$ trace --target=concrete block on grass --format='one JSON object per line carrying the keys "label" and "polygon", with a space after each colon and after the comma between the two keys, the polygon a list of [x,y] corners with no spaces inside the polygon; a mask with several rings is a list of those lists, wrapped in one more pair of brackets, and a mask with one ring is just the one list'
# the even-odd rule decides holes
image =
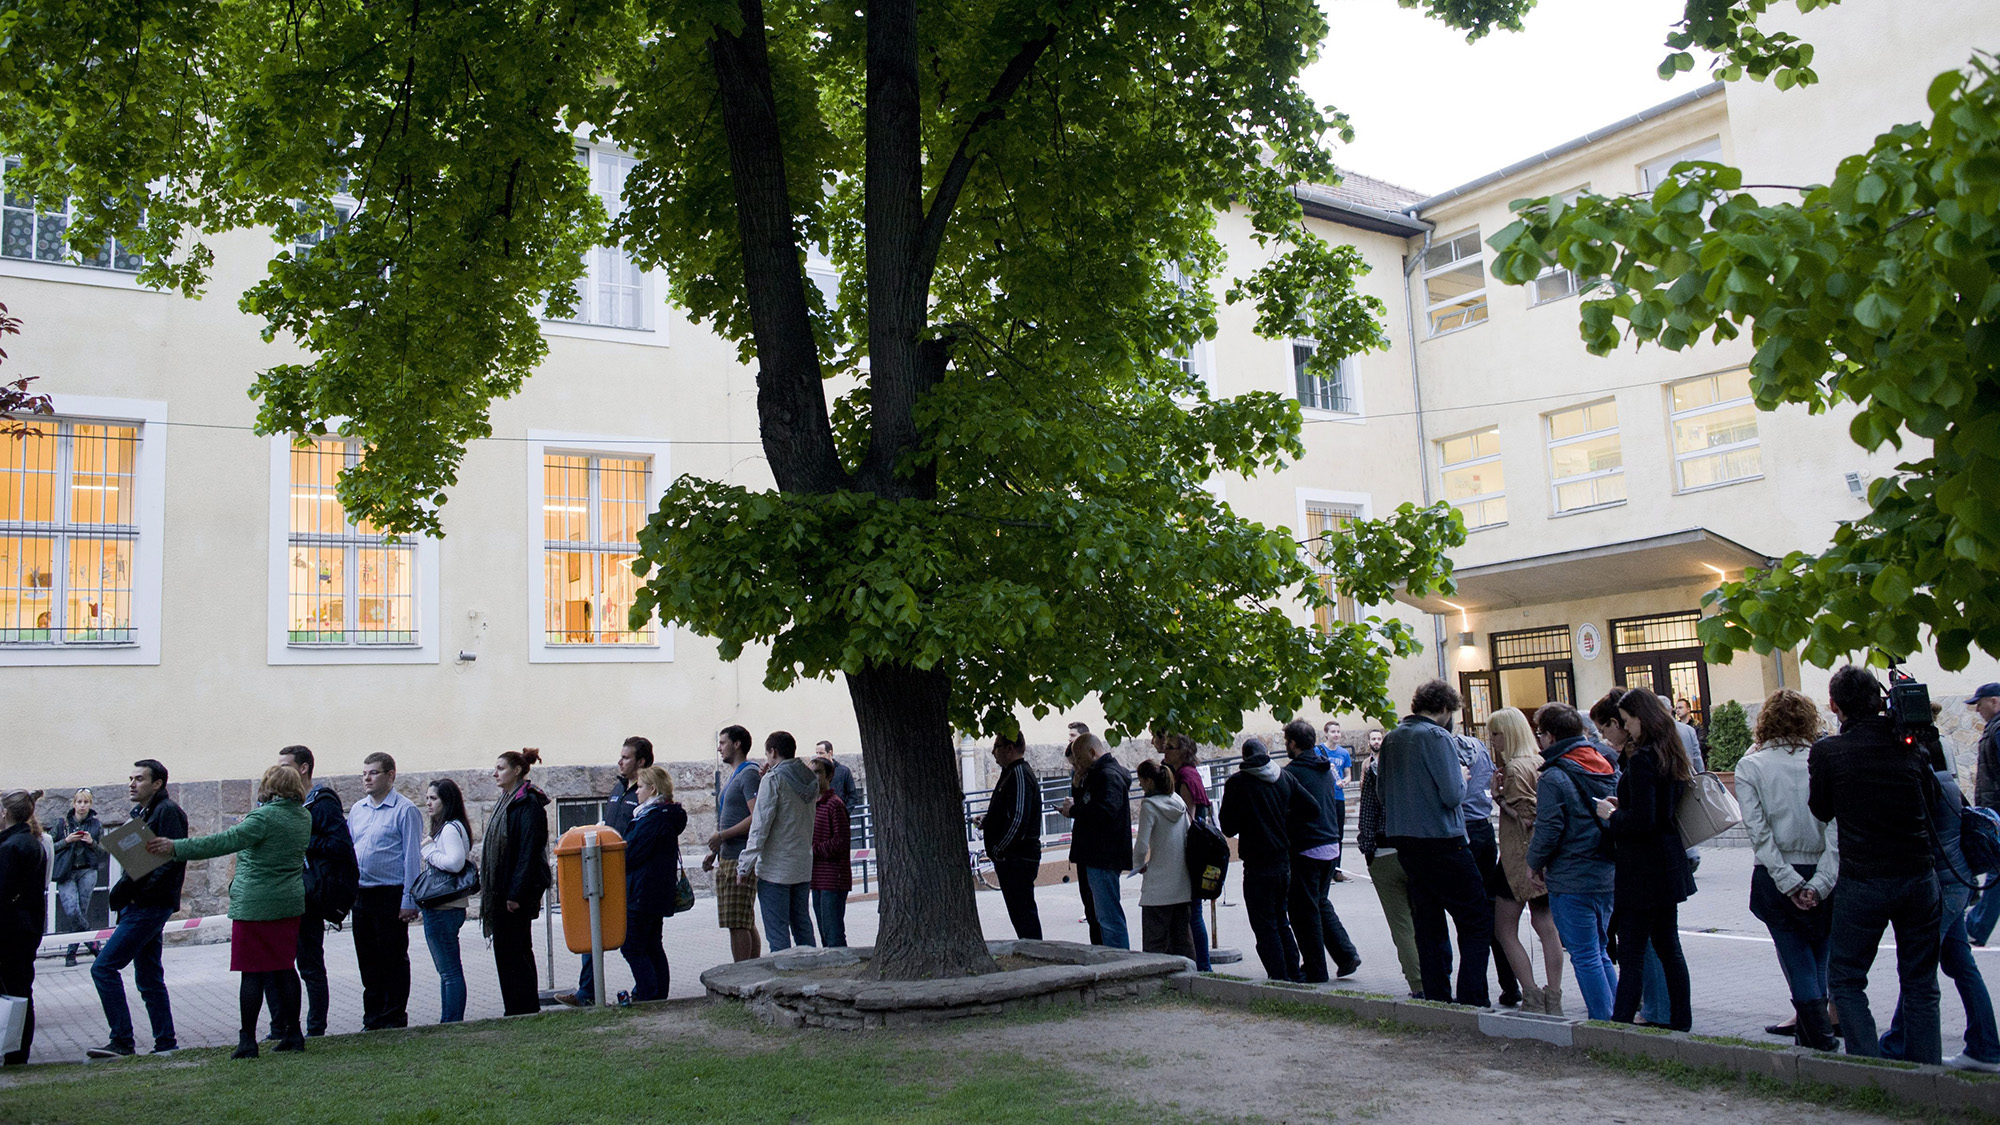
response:
{"label": "concrete block on grass", "polygon": [[1895,1097],[1919,1106],[1930,1106],[1939,1103],[1939,1073],[1937,1069],[1894,1064],[1884,1061],[1868,1062],[1852,1061],[1828,1054],[1815,1053],[1798,1057],[1798,1079],[1852,1089],[1878,1088]]}
{"label": "concrete block on grass", "polygon": [[1478,1029],[1489,1037],[1536,1040],[1563,1047],[1573,1046],[1573,1023],[1560,1017],[1527,1013],[1518,1013],[1502,1011],[1480,1011],[1478,1015]]}
{"label": "concrete block on grass", "polygon": [[1465,1006],[1434,1004],[1417,1001],[1391,1001],[1395,1010],[1394,1020],[1408,1025],[1460,1031],[1475,1032],[1479,1030],[1481,1009]]}

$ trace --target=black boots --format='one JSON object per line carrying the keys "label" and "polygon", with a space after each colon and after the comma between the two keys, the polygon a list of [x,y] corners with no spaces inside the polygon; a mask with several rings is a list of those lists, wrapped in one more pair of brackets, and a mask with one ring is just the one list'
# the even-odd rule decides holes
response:
{"label": "black boots", "polygon": [[303,1052],[305,1048],[305,1036],[296,1028],[291,1028],[282,1036],[273,1048],[274,1052]]}
{"label": "black boots", "polygon": [[1795,1044],[1817,1050],[1834,1051],[1839,1050],[1839,1042],[1834,1032],[1827,1001],[1822,999],[1803,1002],[1794,1002],[1797,1019],[1795,1029]]}
{"label": "black boots", "polygon": [[254,1031],[239,1033],[239,1045],[232,1055],[231,1059],[253,1059],[259,1057],[258,1042]]}

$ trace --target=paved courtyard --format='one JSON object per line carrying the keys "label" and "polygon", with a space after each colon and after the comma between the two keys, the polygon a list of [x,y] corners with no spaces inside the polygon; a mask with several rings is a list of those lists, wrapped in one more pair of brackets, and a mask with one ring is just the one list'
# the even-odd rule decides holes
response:
{"label": "paved courtyard", "polygon": [[[1789,997],[1765,932],[1746,907],[1752,854],[1745,848],[1708,848],[1697,879],[1701,890],[1681,911],[1682,933],[1693,979],[1694,1031],[1761,1039],[1763,1025],[1790,1013]],[[166,967],[180,1043],[188,1047],[232,1045],[237,1037],[237,977],[228,971],[228,944],[169,946]],[[56,957],[38,963],[35,1062],[74,1061],[105,1040],[105,1026],[85,957],[69,969]],[[1365,959],[1360,972],[1337,987],[1397,996],[1407,993],[1372,887],[1359,878],[1333,886],[1332,901]],[[671,996],[700,997],[699,972],[728,958],[726,934],[716,926],[713,900],[703,898],[691,912],[667,920],[665,938],[672,969]],[[360,991],[351,941],[345,933],[332,933],[326,944],[332,991],[331,1028],[336,1035],[360,1029]],[[489,946],[474,921],[467,924],[461,938],[469,993],[467,1019],[497,1018],[502,1009]],[[1046,938],[1086,941],[1079,900],[1073,884],[1041,887],[1037,895]],[[1219,916],[1220,944],[1243,951],[1244,961],[1217,968],[1241,976],[1262,977],[1232,872],[1232,882]],[[419,927],[411,928],[412,1023],[434,1023],[438,1014],[438,983]],[[1893,955],[1886,941],[1869,996],[1879,1024],[1885,1027],[1895,1002]],[[1941,981],[1946,1055],[1962,1049],[1963,1010],[1949,981]],[[855,902],[848,909],[849,939],[855,945],[873,944],[877,923],[874,902]],[[982,891],[977,898],[986,933],[995,939],[1013,936],[999,894]],[[580,958],[559,947],[555,960],[555,982],[564,989],[574,985]],[[609,954],[609,992],[630,988],[631,978],[621,956]],[[143,1051],[149,1045],[144,1010],[127,971],[128,991]],[[1138,879],[1128,880],[1123,902],[1135,936],[1138,930]],[[1987,974],[2000,974],[2000,948],[1976,951]],[[1581,1015],[1581,1002],[1571,981],[1564,994],[1570,1014]],[[538,966],[547,975],[542,925],[535,926]],[[1524,916],[1521,933],[1539,967],[1540,955]]]}

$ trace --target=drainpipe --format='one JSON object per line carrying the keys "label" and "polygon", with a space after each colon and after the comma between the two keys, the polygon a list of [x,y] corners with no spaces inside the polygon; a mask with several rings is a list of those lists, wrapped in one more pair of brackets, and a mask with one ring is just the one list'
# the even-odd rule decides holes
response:
{"label": "drainpipe", "polygon": [[[1406,321],[1409,344],[1411,379],[1418,445],[1417,460],[1420,470],[1421,491],[1424,504],[1428,505],[1435,499],[1428,469],[1428,443],[1420,375],[1411,281],[1413,275],[1421,265],[1431,244],[1434,231],[1426,229],[1422,245],[1414,256],[1405,256],[1403,273]],[[1443,615],[1432,615],[1434,640],[1433,646],[1439,678],[1449,681],[1449,669],[1447,664]]]}

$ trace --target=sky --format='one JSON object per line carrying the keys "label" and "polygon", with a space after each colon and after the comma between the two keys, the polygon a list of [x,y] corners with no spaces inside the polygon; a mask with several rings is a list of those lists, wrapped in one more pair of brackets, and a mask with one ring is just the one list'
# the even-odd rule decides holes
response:
{"label": "sky", "polygon": [[1711,81],[1704,63],[1665,82],[1655,72],[1668,51],[1663,40],[1684,8],[1684,0],[1541,0],[1526,16],[1522,33],[1498,31],[1470,45],[1461,32],[1389,0],[1319,0],[1332,28],[1319,60],[1304,75],[1304,86],[1321,105],[1346,111],[1357,134],[1354,143],[1335,149],[1340,166],[1425,193],[1437,194]]}

